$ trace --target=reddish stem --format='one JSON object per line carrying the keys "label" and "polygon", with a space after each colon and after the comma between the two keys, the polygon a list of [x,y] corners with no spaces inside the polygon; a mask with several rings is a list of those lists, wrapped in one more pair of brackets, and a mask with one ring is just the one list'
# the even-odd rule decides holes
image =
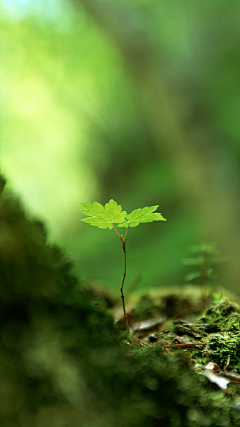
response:
{"label": "reddish stem", "polygon": [[124,238],[120,235],[114,224],[112,223],[114,229],[121,241],[123,250],[124,252],[124,270],[122,282],[120,290],[121,294],[122,301],[123,307],[124,316],[126,328],[126,329],[129,334],[129,325],[126,311],[125,307],[125,303],[123,291],[123,288],[126,276],[126,250],[125,243],[127,235],[128,229],[129,229],[129,225],[128,225]]}

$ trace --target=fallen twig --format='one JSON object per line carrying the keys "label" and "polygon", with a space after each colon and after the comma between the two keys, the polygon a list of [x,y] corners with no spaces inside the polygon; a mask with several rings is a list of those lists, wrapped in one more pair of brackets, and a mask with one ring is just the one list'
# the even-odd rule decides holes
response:
{"label": "fallen twig", "polygon": [[164,345],[161,347],[166,348],[170,348],[185,347],[187,348],[188,347],[203,345],[207,345],[207,343],[186,343],[182,344],[176,344]]}

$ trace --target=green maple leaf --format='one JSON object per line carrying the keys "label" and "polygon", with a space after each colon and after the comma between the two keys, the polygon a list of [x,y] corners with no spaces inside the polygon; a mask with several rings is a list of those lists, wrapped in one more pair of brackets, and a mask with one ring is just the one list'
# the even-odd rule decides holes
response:
{"label": "green maple leaf", "polygon": [[117,204],[117,202],[112,199],[107,203],[106,202],[105,207],[101,204],[97,202],[93,202],[93,204],[89,203],[81,203],[81,209],[83,213],[90,217],[81,220],[99,228],[106,228],[113,229],[113,223],[121,223],[124,221],[127,214],[126,211],[122,211],[122,206]]}
{"label": "green maple leaf", "polygon": [[166,221],[166,220],[162,215],[161,213],[153,213],[158,207],[160,205],[155,205],[157,206],[146,207],[133,210],[131,213],[126,216],[126,218],[125,222],[117,225],[120,227],[135,227],[139,225],[139,223],[147,223],[155,221]]}

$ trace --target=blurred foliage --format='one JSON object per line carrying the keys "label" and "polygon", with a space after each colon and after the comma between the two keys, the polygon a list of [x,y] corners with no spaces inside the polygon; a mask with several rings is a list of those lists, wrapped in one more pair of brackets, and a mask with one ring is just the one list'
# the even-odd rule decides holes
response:
{"label": "blurred foliage", "polygon": [[195,280],[200,280],[200,282],[203,286],[207,286],[212,281],[217,280],[218,277],[215,268],[217,265],[227,261],[222,255],[221,257],[221,251],[217,248],[215,243],[209,242],[205,242],[198,245],[194,245],[190,247],[191,258],[183,258],[183,265],[187,266],[192,269],[195,266],[195,271],[190,271],[186,274],[185,279],[188,283]]}
{"label": "blurred foliage", "polygon": [[169,285],[183,281],[181,259],[187,255],[189,245],[203,240],[214,241],[232,261],[226,274],[220,275],[220,281],[233,288],[238,277],[239,241],[239,169],[240,153],[238,116],[240,92],[239,78],[240,6],[238,1],[217,0],[196,2],[171,0],[167,2],[123,0],[117,2],[92,0],[26,1],[22,9],[22,3],[0,0],[1,90],[1,168],[9,178],[10,183],[22,196],[28,208],[46,220],[50,229],[50,238],[62,243],[75,262],[75,271],[86,280],[98,280],[118,290],[122,274],[117,245],[111,232],[106,236],[81,224],[79,203],[98,201],[104,204],[111,198],[124,205],[129,212],[136,206],[160,205],[159,209],[168,220],[167,227],[153,226],[140,229],[128,242],[129,248],[127,287],[141,272],[144,277],[138,287]]}

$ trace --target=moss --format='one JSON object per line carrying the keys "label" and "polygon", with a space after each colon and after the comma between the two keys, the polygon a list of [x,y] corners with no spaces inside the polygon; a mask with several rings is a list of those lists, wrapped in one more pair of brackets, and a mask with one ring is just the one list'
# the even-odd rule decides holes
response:
{"label": "moss", "polygon": [[236,372],[240,372],[240,361],[239,357],[240,345],[240,333],[236,334],[231,332],[226,333],[223,332],[219,333],[209,334],[204,340],[207,344],[204,350],[196,348],[189,350],[189,352],[191,359],[198,363],[205,365],[210,362],[216,362],[222,370],[228,361],[230,363],[229,367],[232,371]]}
{"label": "moss", "polygon": [[[222,370],[228,362],[230,370],[232,371],[240,373],[240,360],[239,356],[240,350],[240,305],[225,300],[220,303],[209,308],[206,311],[198,320],[198,324],[206,323],[202,333],[202,340],[207,343],[206,347],[203,349],[197,347],[188,350],[188,354],[195,363],[206,364],[209,362],[214,362],[218,364]],[[196,331],[196,327],[193,325],[189,327]],[[197,328],[200,335],[201,329]]]}
{"label": "moss", "polygon": [[235,314],[239,315],[240,313],[240,308],[238,304],[236,303],[231,302],[227,300],[224,300],[219,303],[208,308],[203,315],[199,318],[199,322],[210,323],[216,323],[221,324],[225,322],[229,322],[230,317],[229,316],[233,314]]}
{"label": "moss", "polygon": [[196,333],[203,338],[204,336],[205,338],[208,334],[205,331],[200,329],[200,328],[193,324],[192,323],[189,327],[190,330]]}

